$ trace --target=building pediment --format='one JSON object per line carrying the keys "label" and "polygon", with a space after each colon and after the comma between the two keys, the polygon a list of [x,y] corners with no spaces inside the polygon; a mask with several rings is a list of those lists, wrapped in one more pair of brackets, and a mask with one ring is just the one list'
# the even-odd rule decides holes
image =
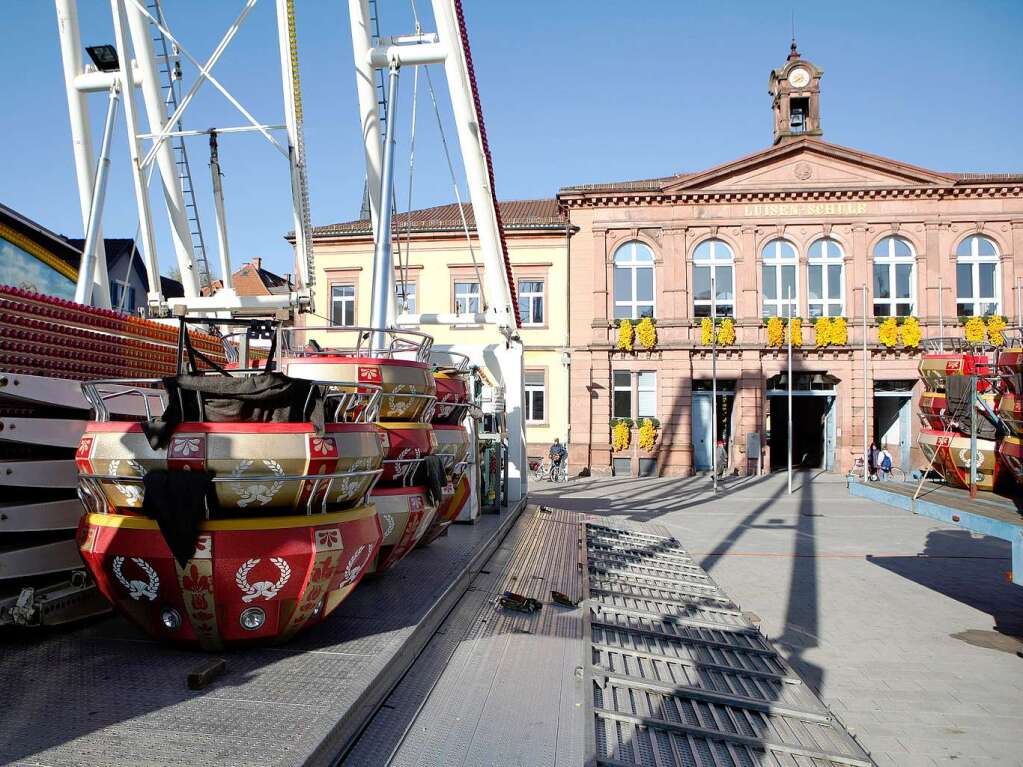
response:
{"label": "building pediment", "polygon": [[706,191],[744,191],[761,190],[770,191],[799,189],[888,188],[900,186],[946,186],[955,182],[953,178],[917,167],[814,139],[804,139],[780,145],[764,151],[684,178],[665,187],[667,193]]}

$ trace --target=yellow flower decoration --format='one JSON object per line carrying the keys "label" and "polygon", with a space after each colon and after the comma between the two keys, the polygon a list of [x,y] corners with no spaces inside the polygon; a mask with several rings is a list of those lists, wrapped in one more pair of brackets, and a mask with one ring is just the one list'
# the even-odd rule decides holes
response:
{"label": "yellow flower decoration", "polygon": [[711,318],[704,318],[701,320],[700,341],[701,345],[709,345],[712,343],[714,328]]}
{"label": "yellow flower decoration", "polygon": [[985,342],[987,339],[987,329],[983,319],[979,317],[971,317],[966,321],[964,331],[966,340],[971,343],[978,344]]}
{"label": "yellow flower decoration", "polygon": [[898,341],[898,327],[897,320],[893,317],[888,317],[878,326],[878,339],[881,344],[890,349],[895,347]]}
{"label": "yellow flower decoration", "polygon": [[802,346],[803,341],[802,338],[801,318],[792,318],[789,322],[789,328],[791,335],[791,341],[793,346]]}
{"label": "yellow flower decoration", "polygon": [[653,450],[656,438],[657,429],[650,418],[644,420],[642,425],[639,430],[638,437],[638,444],[641,449],[648,452]]}
{"label": "yellow flower decoration", "polygon": [[843,346],[848,344],[848,330],[846,320],[842,317],[837,317],[831,320],[830,341],[831,345]]}
{"label": "yellow flower decoration", "polygon": [[641,348],[648,350],[652,349],[656,343],[657,339],[656,329],[650,317],[644,317],[638,324],[635,330],[635,336]]}
{"label": "yellow flower decoration", "polygon": [[717,332],[717,341],[720,346],[730,346],[735,343],[736,337],[734,322],[731,318],[726,318],[722,320]]}
{"label": "yellow flower decoration", "polygon": [[1008,325],[1002,316],[994,315],[989,318],[987,325],[988,336],[991,344],[996,347],[1002,347],[1004,344],[1004,339],[1001,333]]}
{"label": "yellow flower decoration", "polygon": [[823,316],[817,319],[814,326],[815,336],[815,347],[820,348],[831,345],[831,333],[832,323],[829,317]]}
{"label": "yellow flower decoration", "polygon": [[780,347],[784,344],[784,324],[780,317],[771,317],[767,323],[767,341],[769,346]]}
{"label": "yellow flower decoration", "polygon": [[631,320],[627,319],[623,319],[620,323],[618,340],[616,346],[616,350],[629,351],[633,351],[633,340],[634,332]]}
{"label": "yellow flower decoration", "polygon": [[631,439],[631,430],[626,422],[620,420],[614,425],[612,433],[612,447],[614,452],[620,452],[625,450],[629,447]]}
{"label": "yellow flower decoration", "polygon": [[921,340],[921,329],[918,320],[914,317],[909,317],[904,320],[901,329],[902,342],[905,347],[912,348],[918,348]]}

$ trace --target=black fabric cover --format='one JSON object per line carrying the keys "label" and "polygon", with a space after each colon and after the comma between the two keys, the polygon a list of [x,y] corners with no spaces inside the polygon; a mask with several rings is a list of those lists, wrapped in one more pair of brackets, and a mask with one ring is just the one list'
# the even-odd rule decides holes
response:
{"label": "black fabric cover", "polygon": [[420,464],[414,479],[414,484],[426,486],[427,498],[432,505],[439,505],[443,499],[443,488],[447,481],[443,460],[440,456],[432,455],[424,458]]}
{"label": "black fabric cover", "polygon": [[[168,407],[161,417],[144,423],[143,428],[152,449],[165,448],[176,426],[183,421],[274,423],[311,421],[316,432],[322,435],[324,428],[324,414],[322,394],[318,386],[307,380],[291,378],[279,372],[267,372],[243,377],[194,375],[184,374],[163,379],[163,383],[168,395]],[[197,394],[201,396],[202,406],[200,410]]]}
{"label": "black fabric cover", "polygon": [[[946,379],[946,412],[956,418],[959,433],[969,435],[970,421],[971,387],[975,385],[970,376],[956,375],[948,375]],[[982,405],[975,419],[977,437],[983,439],[995,439],[997,430],[995,425],[984,414]]]}
{"label": "black fabric cover", "polygon": [[208,507],[211,512],[217,506],[211,472],[152,470],[143,477],[145,491],[142,509],[143,514],[157,521],[161,532],[176,561],[183,567],[194,555],[201,522],[205,519]]}

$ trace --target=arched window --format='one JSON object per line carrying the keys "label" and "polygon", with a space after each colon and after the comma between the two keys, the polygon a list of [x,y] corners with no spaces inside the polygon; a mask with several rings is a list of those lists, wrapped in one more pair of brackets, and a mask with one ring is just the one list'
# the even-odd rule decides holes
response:
{"label": "arched window", "polygon": [[956,280],[957,314],[961,316],[987,316],[1000,313],[1000,301],[998,296],[999,278],[999,259],[997,249],[993,241],[986,237],[973,234],[962,241],[956,251]]}
{"label": "arched window", "polygon": [[630,241],[620,246],[614,254],[614,318],[619,319],[635,319],[654,316],[654,256],[649,247],[639,241]]}
{"label": "arched window", "polygon": [[835,317],[844,315],[844,277],[843,252],[838,242],[829,238],[815,240],[810,247],[808,255],[808,314],[811,319],[823,316]]}
{"label": "arched window", "polygon": [[[709,239],[700,243],[695,250],[693,256],[693,293],[694,315],[698,317],[711,317],[713,309],[718,317],[734,316],[734,256],[730,247],[723,241],[716,239]],[[713,278],[716,296],[713,302],[711,288]]]}
{"label": "arched window", "polygon": [[873,282],[874,296],[873,311],[875,317],[902,316],[913,315],[915,303],[915,260],[912,248],[905,239],[895,236],[889,236],[880,240],[876,245],[873,252]]}
{"label": "arched window", "polygon": [[763,310],[763,316],[798,317],[798,304],[797,255],[794,245],[784,240],[776,239],[766,244],[762,250]]}

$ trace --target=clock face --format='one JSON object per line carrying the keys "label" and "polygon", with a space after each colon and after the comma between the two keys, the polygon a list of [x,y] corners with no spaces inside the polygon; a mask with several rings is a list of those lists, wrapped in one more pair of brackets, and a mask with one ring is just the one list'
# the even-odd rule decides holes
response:
{"label": "clock face", "polygon": [[805,68],[797,67],[790,72],[788,76],[788,81],[791,86],[797,88],[805,87],[810,81],[810,74]]}

